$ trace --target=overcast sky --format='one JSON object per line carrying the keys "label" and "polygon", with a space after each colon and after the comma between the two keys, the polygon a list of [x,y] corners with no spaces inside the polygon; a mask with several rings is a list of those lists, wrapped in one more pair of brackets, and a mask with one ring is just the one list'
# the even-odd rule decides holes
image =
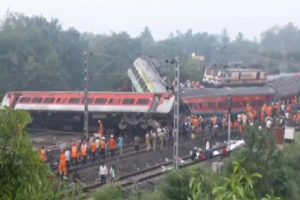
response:
{"label": "overcast sky", "polygon": [[47,0],[0,0],[0,16],[2,19],[7,10],[23,13],[28,16],[37,15],[42,15],[48,19],[57,18],[64,28],[73,27],[82,32],[105,33],[125,31],[132,36],[136,36],[142,31],[145,26],[149,27],[155,39],[159,40],[168,37],[169,33],[179,31],[184,32],[191,28],[194,32],[205,31],[211,33],[220,33],[225,27],[229,32],[233,39],[238,32],[243,32],[248,39],[259,38],[261,32],[275,25],[284,25],[291,22],[300,27],[300,0]]}

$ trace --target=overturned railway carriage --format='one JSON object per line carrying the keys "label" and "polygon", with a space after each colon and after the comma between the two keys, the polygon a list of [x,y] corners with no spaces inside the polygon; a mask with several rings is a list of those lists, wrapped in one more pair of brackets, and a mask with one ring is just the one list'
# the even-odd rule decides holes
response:
{"label": "overturned railway carriage", "polygon": [[[165,94],[137,93],[109,93],[91,92],[88,99],[89,107],[89,120],[91,128],[96,131],[98,125],[97,123],[99,119],[103,120],[106,127],[115,129],[118,123],[120,129],[125,129],[128,124],[139,126],[144,129],[149,119],[159,119],[164,118],[171,112],[174,101],[174,97],[167,93]],[[83,130],[83,122],[84,100],[82,92],[10,92],[5,95],[5,96],[1,105],[11,107],[15,110],[22,110],[29,111],[33,118],[34,124],[44,127],[59,129],[70,129],[78,131]]]}
{"label": "overturned railway carriage", "polygon": [[259,110],[264,103],[269,103],[274,101],[283,100],[292,100],[293,97],[300,95],[300,80],[299,76],[294,75],[292,76],[279,78],[266,83],[264,86],[256,87],[238,87],[230,88],[231,87],[218,88],[189,89],[182,91],[181,98],[182,96],[182,101],[189,109],[191,113],[200,114],[221,114],[228,110],[228,97],[232,95],[232,111],[235,113],[241,112],[246,110],[246,106],[248,103],[255,109]]}

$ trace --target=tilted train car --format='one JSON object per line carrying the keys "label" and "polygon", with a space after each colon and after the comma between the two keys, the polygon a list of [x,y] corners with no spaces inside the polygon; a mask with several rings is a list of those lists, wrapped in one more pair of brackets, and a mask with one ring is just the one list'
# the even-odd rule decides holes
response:
{"label": "tilted train car", "polygon": [[[104,120],[107,126],[114,126],[121,121],[127,120],[132,123],[145,122],[149,116],[149,118],[153,119],[168,115],[171,112],[174,100],[174,97],[169,94],[137,93],[90,92],[88,100],[89,106],[89,120],[92,127],[97,127],[97,121],[100,119]],[[30,111],[35,123],[48,128],[56,128],[60,129],[64,126],[69,126],[73,129],[78,130],[82,130],[83,120],[84,103],[83,92],[8,92],[5,96],[2,102],[2,106],[12,107],[15,110],[21,110]]]}
{"label": "tilted train car", "polygon": [[153,59],[146,57],[138,57],[134,62],[134,63],[133,67],[129,68],[127,72],[128,75],[132,83],[134,91],[139,92],[161,93],[163,93],[167,92],[166,86],[164,81],[162,80],[160,75],[159,72],[158,64]]}

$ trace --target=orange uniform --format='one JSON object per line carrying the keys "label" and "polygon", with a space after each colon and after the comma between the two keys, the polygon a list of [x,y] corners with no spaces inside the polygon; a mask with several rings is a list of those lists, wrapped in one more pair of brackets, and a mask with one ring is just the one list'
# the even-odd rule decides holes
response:
{"label": "orange uniform", "polygon": [[118,147],[117,146],[116,142],[114,138],[110,138],[109,142],[109,146],[110,150],[114,150]]}
{"label": "orange uniform", "polygon": [[71,155],[72,159],[73,160],[77,159],[78,155],[78,149],[77,145],[73,144],[71,151]]}
{"label": "orange uniform", "polygon": [[60,155],[59,170],[60,175],[64,175],[65,177],[67,174],[67,160],[64,150]]}
{"label": "orange uniform", "polygon": [[97,151],[97,146],[95,142],[92,142],[91,145],[91,152],[94,153]]}
{"label": "orange uniform", "polygon": [[106,144],[104,140],[102,139],[100,142],[100,149],[105,150],[106,148]]}
{"label": "orange uniform", "polygon": [[268,106],[266,110],[267,115],[268,117],[272,117],[272,106]]}
{"label": "orange uniform", "polygon": [[43,148],[41,148],[39,152],[39,156],[40,160],[44,161],[45,163],[47,160],[47,154],[45,149]]}
{"label": "orange uniform", "polygon": [[86,157],[87,155],[87,145],[85,143],[81,145],[81,153],[82,157]]}

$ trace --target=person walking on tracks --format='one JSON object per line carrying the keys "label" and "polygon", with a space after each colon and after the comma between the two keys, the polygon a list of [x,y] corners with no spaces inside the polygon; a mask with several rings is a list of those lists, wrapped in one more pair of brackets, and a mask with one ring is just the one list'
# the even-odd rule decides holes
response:
{"label": "person walking on tracks", "polygon": [[107,174],[108,176],[108,171],[107,166],[103,163],[101,163],[100,166],[99,170],[99,174],[101,182],[102,185],[106,184]]}
{"label": "person walking on tracks", "polygon": [[140,137],[136,135],[135,134],[133,141],[134,139],[133,143],[134,141],[134,147],[137,153],[139,150]]}
{"label": "person walking on tracks", "polygon": [[157,136],[157,135],[156,131],[152,130],[151,130],[150,134],[151,132],[151,139],[153,150],[156,150]]}
{"label": "person walking on tracks", "polygon": [[115,182],[116,175],[115,166],[116,165],[112,165],[109,171],[110,181],[111,182]]}
{"label": "person walking on tracks", "polygon": [[109,143],[109,147],[111,156],[114,156],[114,154],[117,148],[116,142],[113,135],[111,135],[110,138]]}
{"label": "person walking on tracks", "polygon": [[41,161],[46,162],[47,162],[48,158],[47,159],[48,155],[47,157],[47,152],[44,146],[43,145],[39,151],[39,157]]}
{"label": "person walking on tracks", "polygon": [[121,155],[123,155],[124,141],[124,139],[121,133],[120,136],[118,138],[118,147]]}
{"label": "person walking on tracks", "polygon": [[73,164],[77,164],[78,160],[77,157],[78,159],[78,147],[74,142],[71,149],[71,155]]}
{"label": "person walking on tracks", "polygon": [[157,134],[160,141],[160,149],[164,148],[163,147],[164,139],[164,135],[163,131],[161,127],[158,127],[157,130]]}
{"label": "person walking on tracks", "polygon": [[66,147],[65,152],[66,158],[67,168],[68,172],[69,170],[71,159],[70,151],[69,147]]}
{"label": "person walking on tracks", "polygon": [[210,158],[211,150],[211,148],[210,143],[208,139],[206,139],[205,148],[206,158]]}
{"label": "person walking on tracks", "polygon": [[147,131],[145,135],[146,149],[148,151],[152,150],[151,149],[151,141],[149,140],[151,140],[149,132]]}
{"label": "person walking on tracks", "polygon": [[105,138],[106,137],[102,137],[101,141],[100,142],[100,158],[104,160],[105,160],[106,145]]}

